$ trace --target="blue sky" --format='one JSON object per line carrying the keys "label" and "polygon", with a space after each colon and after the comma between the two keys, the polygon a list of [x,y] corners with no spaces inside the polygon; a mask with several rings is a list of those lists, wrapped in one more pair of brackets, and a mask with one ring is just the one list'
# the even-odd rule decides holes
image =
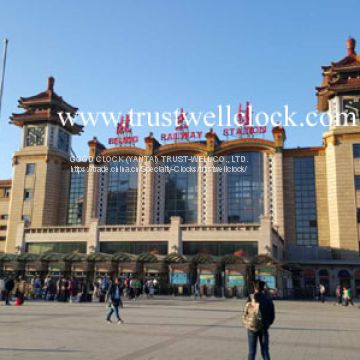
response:
{"label": "blue sky", "polygon": [[[315,88],[321,81],[321,66],[340,59],[346,54],[345,40],[350,35],[360,40],[358,22],[360,7],[358,0],[347,1],[345,7],[340,9],[338,1],[328,0],[293,2],[285,1],[210,1],[196,0],[168,1],[162,0],[114,1],[69,0],[57,1],[14,1],[1,3],[0,20],[0,38],[9,38],[8,60],[0,126],[0,178],[11,178],[11,155],[19,146],[20,130],[8,124],[10,114],[17,111],[17,101],[20,96],[30,96],[45,89],[48,75],[56,77],[55,91],[82,111],[125,111],[131,108],[141,111],[172,111],[181,106],[190,111],[205,111],[214,109],[219,104],[236,106],[240,102],[251,101],[256,111],[274,112],[286,104],[301,115],[316,108]],[[320,145],[323,128],[288,129],[287,147]],[[105,143],[114,134],[111,129],[103,127],[90,127],[74,141],[74,149],[79,156],[87,154],[87,141],[95,135]],[[153,129],[135,130],[142,138]],[[160,135],[161,129],[154,132]]]}

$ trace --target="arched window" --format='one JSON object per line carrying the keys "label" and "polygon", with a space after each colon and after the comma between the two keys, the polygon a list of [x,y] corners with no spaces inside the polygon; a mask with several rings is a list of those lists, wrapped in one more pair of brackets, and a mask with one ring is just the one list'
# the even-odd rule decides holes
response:
{"label": "arched window", "polygon": [[348,270],[343,269],[338,272],[338,278],[341,286],[346,288],[351,287],[351,276]]}
{"label": "arched window", "polygon": [[346,270],[340,270],[338,274],[338,277],[341,279],[346,279],[351,278],[351,277],[350,273]]}
{"label": "arched window", "polygon": [[354,272],[355,282],[355,293],[356,297],[359,297],[360,295],[360,270]]}
{"label": "arched window", "polygon": [[328,270],[324,269],[323,269],[319,271],[319,275],[320,279],[322,277],[329,277],[329,273]]}

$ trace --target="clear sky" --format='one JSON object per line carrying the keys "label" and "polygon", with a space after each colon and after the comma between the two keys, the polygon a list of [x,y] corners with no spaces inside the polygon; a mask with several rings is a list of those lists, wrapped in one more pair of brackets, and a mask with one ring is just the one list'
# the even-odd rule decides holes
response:
{"label": "clear sky", "polygon": [[[131,108],[141,111],[172,111],[181,106],[190,111],[214,110],[218,104],[237,106],[239,102],[251,101],[256,111],[272,112],[287,104],[299,114],[314,110],[316,105],[315,87],[321,82],[321,66],[340,59],[346,55],[345,40],[350,35],[360,40],[359,16],[360,4],[359,0],[349,0],[343,3],[334,0],[270,1],[230,0],[226,1],[192,0],[171,1],[159,0],[115,1],[76,0],[50,1],[46,0],[1,2],[0,11],[0,38],[9,38],[8,60],[0,126],[0,178],[11,178],[11,156],[19,145],[20,130],[8,124],[10,114],[17,111],[18,97],[33,95],[45,89],[48,75],[56,77],[55,90],[68,102],[84,111],[126,111]],[[315,129],[305,128],[288,130],[287,147],[321,145],[321,127]],[[103,127],[90,127],[74,141],[74,149],[79,156],[87,154],[87,141],[95,135],[104,143],[114,134],[111,129]],[[142,139],[151,129],[136,130]]]}

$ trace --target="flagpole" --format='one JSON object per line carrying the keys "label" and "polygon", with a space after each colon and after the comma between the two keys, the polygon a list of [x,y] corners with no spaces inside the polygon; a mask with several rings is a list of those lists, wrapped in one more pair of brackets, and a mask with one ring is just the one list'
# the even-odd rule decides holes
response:
{"label": "flagpole", "polygon": [[5,38],[4,41],[4,47],[3,60],[1,77],[0,94],[0,119],[1,119],[2,101],[3,94],[4,88],[5,70],[6,66],[7,48],[9,40]]}

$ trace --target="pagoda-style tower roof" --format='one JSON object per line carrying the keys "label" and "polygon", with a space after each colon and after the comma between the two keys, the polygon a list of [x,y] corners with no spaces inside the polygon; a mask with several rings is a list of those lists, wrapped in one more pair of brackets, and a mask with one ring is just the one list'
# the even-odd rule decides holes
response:
{"label": "pagoda-style tower roof", "polygon": [[72,134],[78,134],[82,132],[83,126],[75,123],[71,124],[68,120],[65,126],[63,125],[58,114],[60,112],[64,112],[64,118],[67,118],[65,113],[69,113],[73,117],[75,116],[78,109],[72,106],[68,103],[60,96],[55,93],[54,86],[55,79],[52,77],[48,77],[48,85],[46,90],[36,95],[28,97],[21,97],[18,101],[18,107],[26,110],[22,113],[13,113],[10,119],[10,123],[22,127],[28,124],[51,123],[64,127]]}
{"label": "pagoda-style tower roof", "polygon": [[328,100],[337,95],[344,95],[359,94],[360,90],[360,56],[355,52],[356,43],[355,39],[349,38],[346,43],[347,49],[347,54],[344,58],[337,62],[332,62],[331,65],[325,66],[322,67],[323,73],[323,80],[321,86],[316,88],[316,94],[318,98],[318,104],[317,106],[319,111],[328,111]]}

